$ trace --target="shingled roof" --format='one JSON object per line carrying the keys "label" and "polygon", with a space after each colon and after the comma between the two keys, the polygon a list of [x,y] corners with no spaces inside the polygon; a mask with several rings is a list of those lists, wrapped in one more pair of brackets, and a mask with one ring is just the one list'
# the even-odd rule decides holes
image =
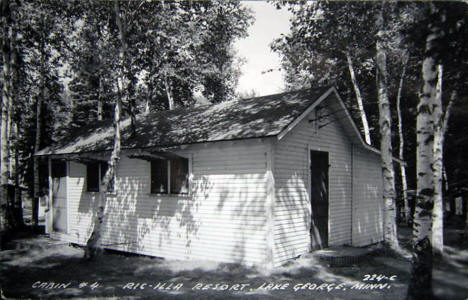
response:
{"label": "shingled roof", "polygon": [[[224,102],[218,104],[150,113],[146,115],[138,115],[136,123],[136,135],[131,137],[130,119],[122,120],[121,127],[122,138],[121,143],[122,149],[141,149],[157,147],[167,147],[188,144],[275,136],[279,134],[289,126],[323,95],[332,88],[329,87],[316,88],[247,99]],[[70,154],[87,152],[110,151],[113,145],[113,128],[111,122],[100,122],[72,134],[56,144],[39,151],[36,155]]]}

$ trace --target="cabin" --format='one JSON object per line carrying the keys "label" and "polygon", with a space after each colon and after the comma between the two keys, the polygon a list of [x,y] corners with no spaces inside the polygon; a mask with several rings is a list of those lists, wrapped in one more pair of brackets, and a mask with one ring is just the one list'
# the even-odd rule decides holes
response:
{"label": "cabin", "polygon": [[[133,132],[129,120],[122,121],[122,150],[112,189],[107,195],[101,245],[105,248],[171,259],[199,259],[271,267],[282,265],[289,260],[317,249],[343,245],[362,246],[383,241],[383,217],[382,178],[379,151],[364,142],[358,129],[334,87],[321,87],[211,105],[138,115]],[[90,235],[98,201],[100,185],[113,145],[113,127],[109,121],[91,125],[52,146],[39,151],[35,156],[48,161],[51,208],[48,213],[47,232],[55,239],[85,245]]]}

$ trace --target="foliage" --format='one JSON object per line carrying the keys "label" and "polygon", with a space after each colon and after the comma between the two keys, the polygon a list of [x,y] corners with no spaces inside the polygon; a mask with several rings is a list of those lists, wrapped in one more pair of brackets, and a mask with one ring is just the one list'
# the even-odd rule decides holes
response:
{"label": "foliage", "polygon": [[[235,39],[245,36],[247,28],[251,21],[250,13],[236,1],[203,1],[199,2],[173,1],[125,1],[120,4],[125,30],[124,34],[128,46],[125,65],[126,90],[124,97],[124,108],[126,115],[133,114],[143,110],[145,106],[159,110],[174,106],[185,106],[193,104],[193,93],[199,90],[213,102],[227,99],[232,93],[237,82],[239,71],[232,45]],[[117,39],[118,35],[114,19],[110,16],[111,2],[92,2],[74,4],[68,9],[76,19],[78,42],[71,46],[71,69],[73,76],[70,86],[72,97],[76,106],[72,124],[78,127],[97,117],[97,100],[102,101],[105,113],[107,103],[111,103],[115,95],[115,78],[112,78],[118,55]],[[89,107],[91,114],[81,115]],[[171,100],[176,103],[170,105]]]}
{"label": "foliage", "polygon": [[[119,34],[111,1],[90,1],[31,0],[27,1],[2,1],[11,5],[12,21],[14,33],[13,98],[11,117],[16,129],[10,144],[13,153],[19,154],[19,163],[11,177],[19,175],[21,183],[30,187],[31,197],[33,193],[34,152],[56,141],[72,130],[100,119],[112,118],[113,103],[118,95],[116,68],[119,64]],[[158,110],[167,109],[169,90],[177,106],[193,105],[193,94],[197,91],[213,102],[228,99],[233,93],[239,74],[238,59],[232,49],[232,43],[238,38],[244,37],[252,20],[251,12],[246,9],[237,1],[214,1],[121,1],[119,6],[124,27],[123,36],[127,46],[123,70],[124,88],[122,92],[123,108],[123,117],[132,116],[143,111],[145,106]],[[5,39],[9,27],[2,23],[2,35]],[[46,179],[46,167],[41,165],[42,179]],[[39,111],[39,122],[35,121]],[[35,145],[36,136],[39,144]]]}
{"label": "foliage", "polygon": [[[15,71],[14,86],[14,103],[12,107],[12,120],[17,126],[18,130],[13,149],[17,149],[19,154],[19,165],[17,171],[25,184],[32,188],[33,174],[32,170],[33,166],[31,158],[35,150],[35,145],[36,134],[40,134],[40,147],[44,147],[52,142],[59,124],[65,120],[67,112],[62,97],[63,86],[60,82],[60,73],[61,62],[59,52],[62,47],[63,35],[61,25],[63,20],[60,13],[61,9],[52,1],[44,1],[38,2],[31,1],[27,2],[18,2],[14,10],[14,25],[16,38],[15,49],[17,53],[17,59],[14,67]],[[43,112],[40,118],[42,124],[40,133],[36,131],[36,115],[38,102],[40,103]]]}
{"label": "foliage", "polygon": [[[375,24],[375,19],[383,3],[379,2],[294,1],[273,1],[276,6],[289,8],[293,16],[289,34],[283,36],[272,43],[272,49],[281,55],[283,68],[286,74],[285,79],[289,89],[293,89],[326,84],[336,84],[347,105],[357,120],[357,110],[353,96],[351,81],[346,68],[345,51],[352,54],[357,77],[363,96],[365,110],[368,116],[373,141],[380,139],[378,129],[374,59],[376,27],[369,24]],[[402,111],[403,133],[405,137],[404,151],[409,173],[408,179],[410,188],[415,188],[416,183],[415,158],[415,132],[416,106],[419,91],[421,60],[425,42],[424,38],[428,20],[427,5],[419,2],[387,2],[384,7],[385,30],[384,39],[388,57],[387,61],[389,92],[393,120],[393,124],[397,124],[395,103],[401,74],[407,57],[408,61],[402,91]],[[449,12],[444,23],[445,32],[440,50],[444,66],[444,105],[449,101],[450,91],[455,88],[460,89],[460,99],[466,96],[466,66],[468,55],[466,48],[467,28],[465,22],[467,5],[460,2],[441,2],[436,4]],[[456,128],[449,128],[448,136],[456,136]],[[455,156],[448,156],[446,163],[450,164],[450,159]],[[454,144],[449,137],[447,144]]]}

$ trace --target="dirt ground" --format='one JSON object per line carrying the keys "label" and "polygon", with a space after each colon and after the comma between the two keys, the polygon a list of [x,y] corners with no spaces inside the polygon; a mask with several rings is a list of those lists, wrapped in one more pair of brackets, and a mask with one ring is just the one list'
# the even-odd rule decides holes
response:
{"label": "dirt ground", "polygon": [[[44,236],[30,236],[16,239],[11,244],[11,249],[0,252],[0,286],[3,299],[46,298],[141,299],[169,298],[188,299],[224,299],[229,298],[256,299],[404,299],[410,276],[410,262],[404,258],[390,256],[374,246],[365,256],[351,259],[324,259],[316,253],[296,259],[287,265],[269,272],[253,268],[249,268],[234,264],[222,264],[206,261],[179,261],[128,255],[112,252],[105,252],[94,261],[83,261],[83,249],[63,243],[55,242]],[[436,261],[433,274],[434,292],[439,299],[468,299],[468,250],[455,247],[448,247],[446,257]],[[403,227],[400,231],[400,241],[406,248],[409,244],[409,229]]]}

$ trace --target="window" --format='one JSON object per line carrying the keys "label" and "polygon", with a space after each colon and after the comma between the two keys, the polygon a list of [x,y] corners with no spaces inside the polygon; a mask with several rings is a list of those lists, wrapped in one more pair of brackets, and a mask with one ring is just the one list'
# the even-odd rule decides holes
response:
{"label": "window", "polygon": [[151,160],[151,193],[166,194],[188,194],[188,185],[189,161],[185,158],[180,157],[168,160],[158,159]]}
{"label": "window", "polygon": [[151,161],[151,193],[168,193],[168,162],[165,160],[158,159]]}
{"label": "window", "polygon": [[[108,166],[107,162],[101,162],[103,163],[95,162],[89,162],[91,163],[87,163],[87,169],[86,173],[87,183],[87,191],[90,192],[99,192],[100,190],[100,185],[101,185],[106,172],[108,168]],[[110,183],[110,187],[108,191],[110,191],[110,192],[114,190],[114,178],[112,178]]]}
{"label": "window", "polygon": [[51,167],[52,174],[50,175],[54,178],[57,178],[66,177],[66,163],[65,161],[57,160],[52,160]]}
{"label": "window", "polygon": [[174,159],[170,161],[170,179],[171,187],[170,191],[174,194],[188,194],[188,159],[182,158],[177,158],[179,159]]}
{"label": "window", "polygon": [[90,162],[92,163],[87,163],[86,175],[87,183],[87,191],[90,192],[99,192],[99,165],[101,165],[97,162]]}

